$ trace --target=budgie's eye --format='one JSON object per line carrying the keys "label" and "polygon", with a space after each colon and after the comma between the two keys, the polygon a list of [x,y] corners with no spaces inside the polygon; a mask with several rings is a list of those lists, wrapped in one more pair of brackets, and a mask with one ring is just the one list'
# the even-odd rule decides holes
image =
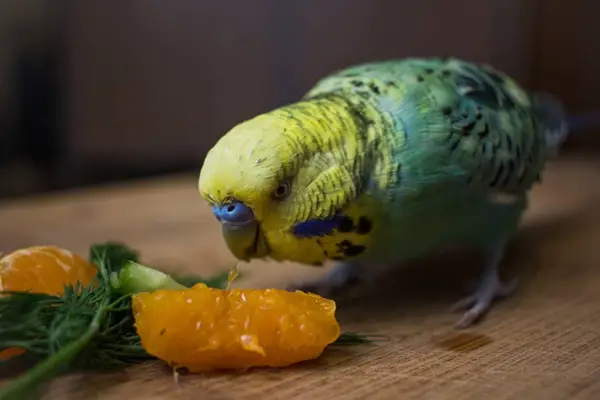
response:
{"label": "budgie's eye", "polygon": [[289,195],[290,191],[290,185],[288,181],[283,181],[285,182],[280,183],[273,193],[273,197],[278,200],[280,200],[284,199]]}

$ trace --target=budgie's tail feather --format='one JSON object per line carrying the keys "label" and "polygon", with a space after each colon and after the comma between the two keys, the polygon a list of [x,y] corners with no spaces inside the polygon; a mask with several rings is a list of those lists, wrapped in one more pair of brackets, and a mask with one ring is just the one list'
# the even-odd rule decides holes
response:
{"label": "budgie's tail feather", "polygon": [[542,125],[546,135],[546,139],[548,146],[548,151],[551,155],[555,155],[559,150],[564,141],[571,135],[585,130],[596,128],[600,128],[600,110],[597,110],[580,114],[568,115],[561,101],[553,95],[546,93],[537,93],[535,96],[536,105]]}

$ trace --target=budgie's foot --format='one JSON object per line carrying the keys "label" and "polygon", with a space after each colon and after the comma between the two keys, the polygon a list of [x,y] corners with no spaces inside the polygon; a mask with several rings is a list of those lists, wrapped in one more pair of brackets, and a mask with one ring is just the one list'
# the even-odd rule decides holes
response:
{"label": "budgie's foot", "polygon": [[361,271],[362,269],[360,265],[353,263],[339,263],[334,266],[331,271],[324,276],[324,277],[314,281],[305,282],[288,287],[288,290],[298,290],[315,293],[327,298],[332,296],[341,289],[346,287],[361,280],[362,276]]}
{"label": "budgie's foot", "polygon": [[493,302],[497,299],[506,297],[512,294],[516,289],[519,281],[515,278],[508,283],[503,283],[498,274],[498,266],[502,258],[504,251],[504,244],[491,250],[487,255],[483,273],[479,285],[473,294],[464,298],[456,303],[453,308],[455,310],[467,309],[456,325],[456,329],[464,329],[470,327],[490,309]]}

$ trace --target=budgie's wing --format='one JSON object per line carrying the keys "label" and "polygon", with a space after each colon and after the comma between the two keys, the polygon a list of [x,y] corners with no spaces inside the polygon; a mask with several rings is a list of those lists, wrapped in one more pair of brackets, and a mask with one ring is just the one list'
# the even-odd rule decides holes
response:
{"label": "budgie's wing", "polygon": [[545,160],[546,149],[545,136],[546,126],[538,112],[533,98],[522,89],[509,77],[486,66],[480,66],[457,60],[451,60],[443,65],[438,72],[442,77],[442,85],[448,87],[452,95],[436,95],[435,90],[430,97],[440,109],[450,128],[446,136],[447,147],[452,159],[464,171],[466,182],[474,187],[510,194],[524,193],[538,179]]}
{"label": "budgie's wing", "polygon": [[402,162],[412,170],[411,177],[422,182],[434,180],[458,179],[476,189],[513,194],[523,193],[538,179],[545,160],[545,133],[550,129],[559,128],[560,119],[552,119],[540,112],[536,98],[528,94],[510,77],[485,65],[479,65],[456,59],[408,59],[365,64],[345,69],[322,80],[309,94],[344,89],[371,99],[394,120],[397,147],[402,149]]}

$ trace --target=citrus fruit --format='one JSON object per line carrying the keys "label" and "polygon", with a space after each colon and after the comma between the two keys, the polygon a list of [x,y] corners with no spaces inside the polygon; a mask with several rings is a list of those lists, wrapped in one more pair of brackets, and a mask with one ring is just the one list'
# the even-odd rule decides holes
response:
{"label": "citrus fruit", "polygon": [[133,308],[136,328],[143,347],[150,354],[169,363],[172,367],[185,367],[191,372],[206,372],[219,369],[244,369],[263,366],[281,367],[318,357],[326,347],[337,339],[341,330],[335,316],[336,305],[334,301],[309,293],[272,289],[257,290],[237,289],[226,290],[210,288],[201,283],[189,289],[179,290],[162,290],[136,294],[133,298]]}
{"label": "citrus fruit", "polygon": [[[14,251],[0,259],[0,296],[2,291],[28,291],[55,295],[63,293],[65,283],[75,285],[78,280],[84,285],[88,286],[96,274],[97,268],[91,263],[70,251],[54,246],[34,246]],[[16,348],[0,350],[0,360],[9,358],[22,354],[24,350]]]}
{"label": "citrus fruit", "polygon": [[0,291],[27,291],[57,295],[63,293],[64,285],[68,284],[75,285],[78,281],[87,286],[96,275],[97,269],[93,264],[68,250],[53,246],[34,246],[17,250],[0,259]]}

